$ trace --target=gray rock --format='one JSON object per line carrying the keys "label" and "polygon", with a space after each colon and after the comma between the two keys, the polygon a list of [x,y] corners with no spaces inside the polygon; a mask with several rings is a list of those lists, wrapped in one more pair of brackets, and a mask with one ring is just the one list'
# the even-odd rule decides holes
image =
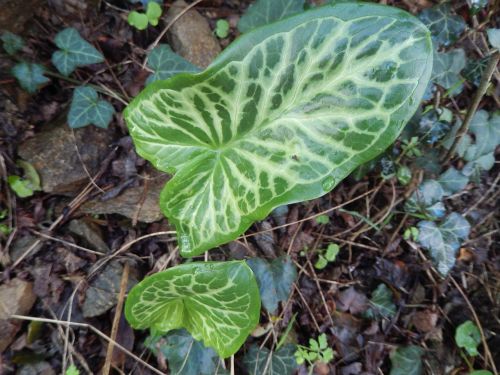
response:
{"label": "gray rock", "polygon": [[92,246],[94,250],[101,252],[105,254],[111,250],[109,248],[102,238],[99,228],[91,223],[86,222],[85,220],[75,219],[70,222],[68,227],[70,231],[80,237],[86,242]]}
{"label": "gray rock", "polygon": [[[205,69],[215,58],[221,51],[219,43],[209,26],[207,20],[194,9],[190,9],[178,19],[174,23],[167,33],[170,44],[175,51],[193,64]],[[182,0],[179,0],[174,2],[167,13],[166,22],[169,22],[185,8],[189,5]]]}
{"label": "gray rock", "polygon": [[161,219],[164,217],[159,208],[159,199],[160,193],[167,180],[167,175],[156,175],[150,181],[146,191],[144,185],[137,187],[128,188],[122,193],[114,198],[105,201],[95,200],[85,203],[81,208],[82,212],[90,214],[119,214],[127,217],[133,220],[137,219],[140,222],[152,223]]}
{"label": "gray rock", "polygon": [[[18,153],[20,157],[33,165],[39,174],[41,179],[42,191],[49,193],[59,193],[73,195],[85,184],[89,182],[89,178],[83,167],[82,161],[92,176],[98,171],[101,161],[110,153],[109,145],[111,141],[107,131],[92,126],[74,130],[74,138],[71,130],[64,120],[61,119],[46,127],[32,138],[24,142],[19,146]],[[81,161],[75,146],[75,141],[81,156]]]}
{"label": "gray rock", "polygon": [[16,334],[22,325],[22,321],[8,319],[12,314],[25,315],[29,313],[36,299],[36,296],[33,291],[33,284],[17,278],[15,278],[9,282],[0,286],[0,353],[2,353],[10,344],[14,339]]}

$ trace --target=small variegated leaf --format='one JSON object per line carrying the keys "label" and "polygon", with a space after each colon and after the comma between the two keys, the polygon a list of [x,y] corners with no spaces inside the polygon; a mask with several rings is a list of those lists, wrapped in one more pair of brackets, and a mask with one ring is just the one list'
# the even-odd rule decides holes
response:
{"label": "small variegated leaf", "polygon": [[125,313],[127,320],[132,327],[138,329],[150,328],[156,332],[167,332],[174,329],[183,328],[187,329],[195,340],[203,341],[204,345],[212,348],[224,359],[235,353],[258,323],[260,308],[259,290],[252,271],[245,262],[232,261],[230,262],[199,262],[184,264],[150,276],[134,287],[129,294],[125,306]]}
{"label": "small variegated leaf", "polygon": [[177,228],[182,256],[193,256],[236,238],[255,221],[262,219],[280,205],[317,198],[328,192],[359,165],[377,156],[392,143],[415,111],[429,80],[432,66],[432,47],[429,32],[416,18],[399,9],[365,3],[343,3],[314,9],[247,33],[226,49],[207,70],[199,74],[182,74],[167,80],[152,83],[125,109],[125,118],[138,153],[161,170],[175,174],[163,190],[160,200],[162,211]]}

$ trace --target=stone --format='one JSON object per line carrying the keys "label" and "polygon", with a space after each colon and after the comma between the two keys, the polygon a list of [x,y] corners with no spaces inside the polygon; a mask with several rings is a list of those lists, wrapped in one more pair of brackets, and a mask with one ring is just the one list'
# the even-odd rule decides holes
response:
{"label": "stone", "polygon": [[85,213],[92,214],[120,214],[133,220],[137,219],[140,222],[151,223],[162,219],[164,216],[160,210],[159,203],[159,199],[160,193],[167,180],[167,175],[158,175],[149,182],[146,192],[144,185],[137,187],[128,188],[119,195],[109,200],[101,201],[97,199],[86,203],[82,206],[80,210]]}
{"label": "stone", "polygon": [[[73,195],[90,180],[82,164],[84,164],[91,176],[96,174],[100,166],[101,161],[107,156],[110,151],[109,145],[111,141],[109,134],[106,130],[90,126],[74,130],[74,138],[71,129],[66,123],[66,116],[45,127],[32,138],[24,142],[19,146],[18,153],[21,158],[32,164],[39,174],[43,191],[47,193],[55,193]],[[75,140],[81,157],[81,161],[75,146]]]}
{"label": "stone", "polygon": [[2,353],[10,344],[14,339],[22,324],[22,321],[9,319],[11,315],[15,314],[20,315],[25,315],[29,313],[36,299],[36,296],[33,291],[33,284],[18,278],[16,278],[0,286],[0,353]]}
{"label": "stone", "polygon": [[[207,20],[198,12],[193,9],[191,9],[178,18],[168,31],[168,39],[173,50],[193,64],[202,68],[206,68],[215,58],[221,52],[221,48],[218,41],[211,30]],[[166,16],[166,22],[169,22],[189,5],[182,0],[178,0],[172,4]]]}
{"label": "stone", "polygon": [[0,0],[0,30],[6,30],[14,33],[18,33],[22,32],[26,23],[33,17],[34,13],[45,1],[41,0],[25,0],[21,1],[17,0]]}
{"label": "stone", "polygon": [[74,219],[69,223],[68,228],[71,232],[82,238],[86,243],[90,244],[93,250],[98,251],[105,254],[110,252],[109,248],[102,238],[102,235],[98,226],[92,223],[87,222],[81,219]]}

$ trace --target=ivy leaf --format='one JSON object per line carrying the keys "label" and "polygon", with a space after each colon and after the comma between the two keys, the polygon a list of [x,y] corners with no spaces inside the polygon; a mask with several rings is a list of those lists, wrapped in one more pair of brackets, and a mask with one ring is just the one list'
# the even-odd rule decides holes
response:
{"label": "ivy leaf", "polygon": [[469,375],[493,375],[493,373],[489,371],[485,370],[474,370],[476,371],[472,371]]}
{"label": "ivy leaf", "polygon": [[420,185],[405,203],[405,211],[412,213],[421,213],[429,216],[432,218],[441,218],[445,213],[445,208],[442,202],[442,198],[444,197],[444,191],[442,186],[436,180],[426,180]]}
{"label": "ivy leaf", "polygon": [[453,89],[450,95],[457,95],[463,90],[463,78],[461,78],[460,73],[465,67],[466,63],[466,56],[463,49],[456,49],[449,52],[437,53],[435,55],[433,70],[433,75],[432,79],[434,83],[439,85],[445,89]]}
{"label": "ivy leaf", "polygon": [[89,43],[82,38],[76,29],[72,28],[66,28],[57,34],[55,38],[55,43],[59,49],[52,54],[52,62],[59,72],[67,76],[73,72],[78,67],[103,62],[104,58],[100,52]]}
{"label": "ivy leaf", "polygon": [[488,0],[471,0],[470,14],[472,15],[476,15],[477,14],[488,5]]}
{"label": "ivy leaf", "polygon": [[485,58],[474,60],[470,60],[467,64],[463,71],[463,75],[471,82],[477,87],[479,86],[483,74],[489,61],[490,57],[483,57]]}
{"label": "ivy leaf", "polygon": [[113,106],[105,100],[99,99],[97,92],[93,88],[86,86],[79,86],[74,91],[73,96],[68,116],[68,122],[70,127],[75,128],[83,127],[91,124],[103,128],[107,128],[112,118],[115,111]]}
{"label": "ivy leaf", "polygon": [[172,50],[170,46],[165,44],[160,44],[149,53],[147,66],[155,72],[149,76],[146,82],[148,84],[155,81],[167,79],[179,73],[192,72],[196,73],[200,71],[200,69],[183,58],[174,52]]}
{"label": "ivy leaf", "polygon": [[456,343],[460,348],[464,348],[470,356],[475,356],[479,355],[477,348],[481,341],[481,337],[480,332],[478,328],[474,322],[468,320],[460,325],[456,330],[455,335],[455,339]]}
{"label": "ivy leaf", "polygon": [[250,375],[291,375],[298,367],[294,354],[296,350],[295,344],[287,344],[270,354],[270,350],[265,347],[261,349],[256,345],[251,345],[248,351],[243,358],[243,364],[249,374]]}
{"label": "ivy leaf", "polygon": [[418,241],[424,249],[429,250],[431,257],[439,272],[443,275],[446,276],[454,265],[456,254],[462,241],[468,237],[470,230],[470,225],[467,220],[457,213],[451,213],[442,223],[438,225],[434,222],[426,221],[422,221],[418,223],[419,232]]}
{"label": "ivy leaf", "polygon": [[370,300],[371,307],[367,310],[366,315],[371,319],[375,319],[378,317],[387,318],[391,318],[395,315],[396,311],[396,307],[393,301],[392,294],[390,290],[385,284],[381,283],[374,291]]}
{"label": "ivy leaf", "polygon": [[344,3],[315,9],[245,34],[223,52],[203,74],[184,74],[148,85],[125,110],[125,118],[138,153],[162,171],[174,173],[161,194],[160,206],[179,234],[181,255],[194,256],[236,238],[255,221],[263,219],[277,206],[318,197],[327,193],[359,165],[377,156],[394,141],[419,104],[429,79],[432,62],[432,49],[427,29],[416,19],[399,9],[365,3]]}
{"label": "ivy leaf", "polygon": [[272,314],[276,312],[279,302],[288,300],[292,285],[297,276],[296,268],[292,261],[288,258],[279,258],[269,262],[260,258],[253,258],[246,261],[254,273],[257,281],[263,306]]}
{"label": "ivy leaf", "polygon": [[167,334],[162,336],[158,335],[153,335],[147,338],[145,345],[157,356],[161,355],[167,359],[170,370],[172,374],[183,375],[215,375],[228,373],[222,367],[218,356],[213,349],[205,347],[201,342],[195,340],[184,328],[180,330],[174,330]]}
{"label": "ivy leaf", "polygon": [[441,185],[443,189],[445,195],[450,195],[460,191],[464,189],[467,184],[469,180],[468,177],[453,167],[451,167],[439,177],[438,181]]}
{"label": "ivy leaf", "polygon": [[18,81],[21,87],[30,93],[35,93],[39,87],[49,82],[49,78],[45,77],[43,74],[45,73],[45,69],[42,65],[31,63],[22,62],[16,64],[12,69],[11,73]]}
{"label": "ivy leaf", "polygon": [[150,328],[155,331],[161,333],[184,327],[198,341],[202,340],[205,346],[213,348],[224,359],[234,354],[244,342],[249,333],[254,329],[259,320],[260,307],[259,290],[251,269],[244,262],[238,261],[228,262],[195,262],[181,265],[147,277],[130,291],[125,306],[125,315],[130,325],[136,329]]}
{"label": "ivy leaf", "polygon": [[420,118],[417,133],[425,142],[430,144],[434,144],[446,135],[450,129],[450,125],[445,121],[441,121],[439,113],[435,110],[431,110],[426,113]]}
{"label": "ivy leaf", "polygon": [[418,375],[422,374],[422,360],[421,358],[424,352],[423,349],[417,346],[412,345],[405,347],[401,347],[391,353],[390,357],[392,366],[391,368],[390,375]]}
{"label": "ivy leaf", "polygon": [[423,10],[418,16],[423,23],[428,27],[431,32],[433,41],[435,42],[436,46],[442,46],[440,45],[448,46],[454,43],[465,29],[465,22],[462,17],[452,14],[450,4],[442,4],[437,6]]}
{"label": "ivy leaf", "polygon": [[4,50],[10,55],[15,55],[17,51],[21,50],[24,46],[25,44],[23,39],[17,35],[7,31],[3,32],[0,38],[2,41]]}
{"label": "ivy leaf", "polygon": [[240,32],[245,33],[260,26],[262,26],[282,19],[293,14],[303,11],[304,7],[304,0],[256,0],[246,11],[240,19],[238,23],[238,28]]}
{"label": "ivy leaf", "polygon": [[491,29],[487,29],[488,40],[490,44],[492,47],[498,49],[496,50],[500,50],[500,29],[490,28]]}
{"label": "ivy leaf", "polygon": [[500,112],[494,113],[491,117],[487,111],[483,110],[479,110],[475,114],[471,121],[469,129],[474,135],[475,139],[474,145],[468,148],[465,154],[465,160],[470,161],[474,160],[482,156],[494,152],[496,148],[500,143]]}

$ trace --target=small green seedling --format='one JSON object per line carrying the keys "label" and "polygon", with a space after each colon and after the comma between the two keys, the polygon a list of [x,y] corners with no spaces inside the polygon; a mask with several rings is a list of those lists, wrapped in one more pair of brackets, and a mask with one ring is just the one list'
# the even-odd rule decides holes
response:
{"label": "small green seedling", "polygon": [[321,252],[318,257],[318,259],[315,264],[315,268],[320,270],[325,268],[328,264],[330,262],[331,262],[335,261],[340,249],[338,245],[336,244],[329,244],[326,250],[321,250]]}
{"label": "small green seedling", "polygon": [[300,365],[306,363],[308,363],[310,367],[309,373],[311,374],[314,367],[314,363],[318,361],[319,362],[327,364],[332,360],[333,360],[335,352],[328,345],[326,334],[322,333],[317,340],[313,339],[309,339],[309,346],[298,345],[295,354],[296,361]]}
{"label": "small green seedling", "polygon": [[155,2],[149,2],[147,5],[146,12],[142,13],[135,11],[130,12],[127,19],[128,23],[139,30],[145,30],[150,23],[153,26],[157,26],[160,17],[162,13],[162,9],[160,5]]}
{"label": "small green seedling", "polygon": [[218,38],[222,39],[226,38],[229,34],[229,24],[226,20],[222,19],[220,19],[216,22],[216,26],[215,33],[216,34]]}
{"label": "small green seedling", "polygon": [[71,364],[66,370],[65,375],[79,375],[80,373],[77,367],[73,364]]}
{"label": "small green seedling", "polygon": [[412,175],[411,170],[406,166],[402,165],[398,167],[396,175],[398,180],[401,184],[402,185],[408,185],[411,180]]}
{"label": "small green seedling", "polygon": [[477,356],[479,353],[477,349],[481,341],[481,337],[480,332],[476,324],[469,320],[457,327],[455,334],[455,340],[458,347],[465,349],[470,356]]}
{"label": "small green seedling", "polygon": [[39,177],[34,167],[29,163],[18,159],[16,165],[24,170],[24,176],[22,177],[16,175],[12,175],[8,177],[8,182],[11,189],[15,192],[17,196],[21,198],[25,198],[33,195],[35,191],[41,190]]}
{"label": "small green seedling", "polygon": [[318,224],[328,224],[329,222],[329,217],[326,215],[320,215],[315,218],[315,219]]}
{"label": "small green seedling", "polygon": [[416,241],[418,240],[419,231],[417,227],[412,226],[412,227],[406,229],[403,235],[403,239],[405,240],[409,240]]}

